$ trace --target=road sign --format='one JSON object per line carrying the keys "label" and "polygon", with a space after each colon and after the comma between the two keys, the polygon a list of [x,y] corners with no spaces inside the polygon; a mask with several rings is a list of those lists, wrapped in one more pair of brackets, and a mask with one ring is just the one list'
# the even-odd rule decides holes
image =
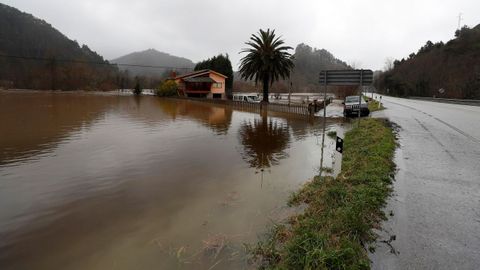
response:
{"label": "road sign", "polygon": [[[361,70],[325,70],[320,72],[319,81],[321,85],[324,85],[324,99],[323,122],[322,149],[319,174],[320,178],[323,166],[324,142],[325,138],[326,126],[326,111],[327,87],[328,85],[337,86],[365,86],[373,84],[373,71],[360,69]],[[342,144],[340,148],[339,153],[343,152],[343,140],[340,140]],[[361,106],[361,92],[360,90],[359,99],[359,109]],[[360,120],[361,110],[358,110],[358,115],[359,119],[358,124],[360,124]]]}
{"label": "road sign", "polygon": [[336,151],[340,153],[343,153],[343,139],[337,136],[336,143]]}
{"label": "road sign", "polygon": [[351,85],[364,86],[373,84],[373,70],[366,70],[360,69],[362,70],[325,70],[320,72],[319,80],[320,84],[325,85],[347,86]]}
{"label": "road sign", "polygon": [[344,147],[344,132],[343,128],[337,128],[336,132],[337,134],[335,145],[335,150],[333,158],[333,165],[332,163],[333,171],[333,176],[336,177],[341,173],[342,163],[342,159]]}

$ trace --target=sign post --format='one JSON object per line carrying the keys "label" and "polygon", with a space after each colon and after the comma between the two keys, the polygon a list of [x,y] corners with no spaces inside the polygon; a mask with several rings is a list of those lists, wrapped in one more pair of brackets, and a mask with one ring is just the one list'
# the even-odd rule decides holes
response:
{"label": "sign post", "polygon": [[[322,137],[321,154],[320,167],[319,172],[319,176],[320,178],[323,170],[324,150],[324,145],[326,129],[326,109],[327,103],[326,105],[327,95],[327,82],[325,79],[324,84],[324,89],[323,108],[323,130]],[[325,76],[327,76],[328,72],[329,71],[325,71]]]}
{"label": "sign post", "polygon": [[[363,91],[362,93],[363,74],[363,70],[362,69],[360,73],[359,90],[359,94],[358,117],[358,126],[360,126],[361,112],[361,105]],[[372,74],[373,76],[373,73]]]}
{"label": "sign post", "polygon": [[[320,165],[319,175],[320,177],[323,169],[324,140],[325,136],[326,122],[326,91],[328,85],[335,86],[359,86],[359,97],[358,120],[358,124],[360,124],[361,109],[362,89],[363,86],[373,85],[373,70],[367,70],[361,69],[359,70],[324,70],[320,72],[319,83],[324,86],[324,113],[322,143],[322,153]],[[341,157],[343,150],[343,132],[340,138],[337,133],[337,143],[341,140],[341,151],[338,151],[337,146],[335,152],[339,154],[338,161],[336,157],[335,166],[339,166],[337,175],[341,169]]]}
{"label": "sign post", "polygon": [[340,174],[341,170],[342,160],[343,154],[343,150],[344,136],[343,129],[339,128],[338,130],[337,128],[337,133],[335,145],[334,160],[333,169],[333,173],[334,177],[336,177]]}

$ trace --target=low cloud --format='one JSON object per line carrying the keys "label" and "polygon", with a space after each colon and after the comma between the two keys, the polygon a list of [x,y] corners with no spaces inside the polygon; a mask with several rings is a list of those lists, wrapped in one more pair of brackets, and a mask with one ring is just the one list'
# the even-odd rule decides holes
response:
{"label": "low cloud", "polygon": [[189,58],[196,62],[220,53],[228,53],[235,67],[242,56],[238,54],[251,34],[257,32],[259,28],[272,28],[282,35],[288,45],[294,47],[303,41],[313,47],[327,49],[340,59],[363,68],[382,69],[386,57],[401,58],[415,51],[428,40],[437,41],[446,41],[452,38],[457,25],[458,13],[463,12],[463,23],[472,26],[477,24],[475,11],[480,10],[480,1],[469,0],[451,1],[436,1],[432,0],[418,1],[371,0],[367,1],[322,1],[306,0],[302,1],[270,0],[255,1],[251,0],[237,1],[206,0],[202,1],[182,0],[169,1],[141,0],[134,1],[126,0],[72,0],[68,1],[54,0],[8,0],[3,2],[47,21],[70,38],[87,45],[109,60],[131,52],[153,48],[172,54]]}

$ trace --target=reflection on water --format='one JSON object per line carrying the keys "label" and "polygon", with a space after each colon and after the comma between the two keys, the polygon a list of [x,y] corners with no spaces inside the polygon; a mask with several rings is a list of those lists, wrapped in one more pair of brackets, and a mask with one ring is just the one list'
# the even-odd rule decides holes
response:
{"label": "reflection on water", "polygon": [[0,150],[0,165],[13,160],[34,156],[42,153],[43,150],[54,145],[66,137],[77,132],[81,129],[86,129],[91,124],[96,121],[103,111],[108,109],[103,102],[95,99],[86,99],[79,95],[70,95],[68,99],[63,95],[54,95],[43,93],[37,93],[33,95],[27,95],[19,93],[12,93],[0,92]]}
{"label": "reflection on water", "polygon": [[288,156],[285,150],[287,148],[290,141],[289,129],[287,124],[262,117],[261,119],[245,120],[240,127],[239,135],[245,150],[243,154],[244,158],[253,168],[262,169],[270,167],[278,164],[280,159],[286,158]]}
{"label": "reflection on water", "polygon": [[169,102],[163,102],[160,106],[164,112],[169,114],[174,120],[179,116],[188,118],[196,120],[205,126],[214,130],[217,135],[227,134],[229,128],[231,123],[232,117],[232,109],[228,107],[217,107],[210,104],[198,102],[174,101]]}
{"label": "reflection on water", "polygon": [[[16,92],[0,91],[0,269],[208,269],[213,266],[217,269],[242,269],[251,267],[245,260],[243,243],[253,243],[272,220],[278,220],[285,216],[285,201],[291,191],[313,176],[318,168],[320,154],[317,136],[321,130],[316,121],[311,122],[282,115],[260,116],[252,113],[233,111],[226,107],[181,100],[166,100],[154,97],[130,97],[105,94],[80,93]],[[255,173],[262,168],[269,168],[261,176]],[[329,122],[332,127],[339,122]]]}

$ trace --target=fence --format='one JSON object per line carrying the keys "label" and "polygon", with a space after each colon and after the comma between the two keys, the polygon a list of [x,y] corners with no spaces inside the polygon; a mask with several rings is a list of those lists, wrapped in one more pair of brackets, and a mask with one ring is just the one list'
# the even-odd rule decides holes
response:
{"label": "fence", "polygon": [[[289,104],[268,103],[268,104],[238,101],[216,99],[196,98],[188,98],[180,97],[180,99],[183,99],[200,102],[216,104],[227,106],[230,106],[234,109],[246,111],[250,111],[259,112],[264,109],[268,111],[296,114],[303,115],[313,115],[317,112],[323,109],[323,101],[314,103],[304,104]],[[332,98],[327,98],[327,105],[331,103]]]}

